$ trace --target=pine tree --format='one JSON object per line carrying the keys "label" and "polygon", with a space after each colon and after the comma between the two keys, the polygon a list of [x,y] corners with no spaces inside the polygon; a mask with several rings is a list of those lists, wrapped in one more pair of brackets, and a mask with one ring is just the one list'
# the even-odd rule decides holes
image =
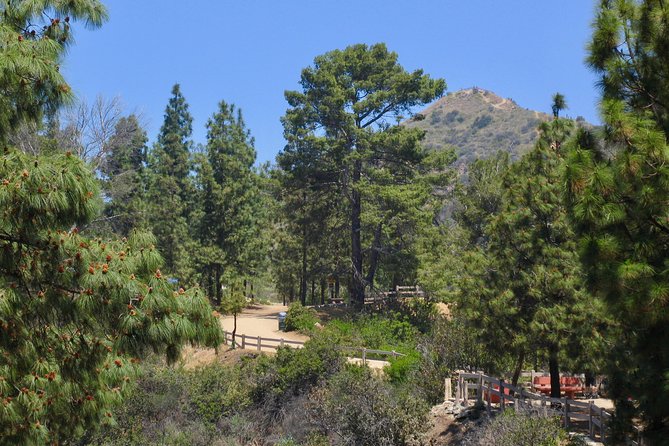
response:
{"label": "pine tree", "polygon": [[0,413],[0,433],[4,441],[14,444],[42,444],[74,438],[85,428],[112,419],[111,410],[121,399],[128,382],[133,376],[136,360],[148,350],[163,352],[173,361],[178,358],[181,344],[191,342],[214,346],[220,341],[220,329],[203,295],[197,289],[175,292],[159,270],[161,261],[150,236],[134,233],[125,241],[90,240],[77,233],[77,226],[86,224],[95,216],[100,204],[97,181],[81,162],[70,154],[34,157],[6,148],[0,164],[0,208],[0,378],[0,391],[3,409]]}
{"label": "pine tree", "polygon": [[1,142],[5,142],[9,134],[24,122],[39,122],[45,113],[52,113],[62,104],[72,100],[71,89],[60,72],[59,67],[61,59],[72,40],[72,23],[80,20],[92,27],[99,27],[107,18],[106,8],[97,0],[76,0],[64,2],[47,0],[39,2],[20,0],[0,4],[0,78],[0,134]]}
{"label": "pine tree", "polygon": [[[419,144],[422,132],[392,124],[392,120],[401,120],[401,113],[410,113],[412,107],[429,102],[443,93],[445,81],[431,79],[420,70],[409,73],[398,64],[396,54],[388,51],[383,43],[371,46],[355,45],[342,50],[332,51],[316,58],[313,66],[303,70],[301,78],[302,92],[286,92],[286,98],[290,107],[283,119],[285,136],[289,144],[279,156],[279,163],[284,171],[296,178],[302,175],[314,179],[312,187],[331,187],[347,205],[348,234],[350,239],[350,289],[352,300],[357,305],[363,304],[365,288],[374,277],[378,263],[369,258],[367,275],[363,269],[366,252],[378,251],[374,244],[379,238],[374,236],[367,240],[373,245],[367,250],[362,246],[369,229],[364,228],[365,197],[388,199],[392,197],[373,196],[378,190],[369,185],[407,185],[425,155]],[[383,233],[383,220],[372,221],[372,233]]]}
{"label": "pine tree", "polygon": [[[52,81],[62,82],[56,65],[69,38],[69,17],[86,20],[95,25],[105,17],[104,9],[98,2],[74,1],[65,2],[6,2],[1,6],[0,33],[22,28],[27,50],[17,51],[12,45],[0,47],[2,87],[0,139],[3,143],[0,161],[0,440],[3,444],[59,444],[78,438],[84,430],[105,422],[113,422],[112,409],[122,398],[135,374],[137,361],[148,351],[164,353],[170,362],[178,359],[181,345],[186,342],[216,347],[221,339],[220,326],[198,289],[174,292],[160,272],[161,260],[151,236],[135,232],[121,241],[91,239],[80,234],[78,228],[91,222],[102,206],[97,179],[82,162],[69,152],[54,149],[50,155],[30,155],[4,145],[9,133],[21,123],[40,118],[41,111],[55,109],[67,96],[62,83],[49,85]],[[32,33],[33,23],[39,23],[43,9],[56,17],[43,31]],[[12,76],[26,79],[19,90],[12,90]],[[55,86],[62,94],[51,95]]]}
{"label": "pine tree", "polygon": [[158,241],[158,248],[164,257],[167,271],[182,282],[192,275],[192,266],[187,255],[192,244],[192,231],[189,226],[190,214],[194,205],[194,190],[190,174],[192,165],[190,155],[191,146],[192,118],[188,110],[188,106],[177,83],[172,90],[172,96],[169,100],[158,139],[149,156],[149,174],[148,199],[150,206],[150,227]]}
{"label": "pine tree", "polygon": [[661,444],[669,435],[667,420],[669,416],[669,334],[666,328],[669,321],[669,279],[668,275],[669,218],[669,147],[666,136],[669,130],[668,37],[666,30],[669,19],[669,5],[661,1],[649,1],[600,2],[590,48],[589,64],[600,76],[602,89],[601,112],[604,125],[603,135],[583,131],[575,139],[565,174],[572,216],[581,239],[581,255],[588,272],[591,289],[606,300],[608,309],[620,327],[620,335],[611,351],[610,376],[612,394],[616,402],[617,419],[630,426],[632,417],[643,419],[646,434],[653,444]]}
{"label": "pine tree", "polygon": [[109,229],[115,234],[122,236],[128,236],[133,229],[146,228],[146,166],[147,138],[146,133],[141,127],[135,115],[120,119],[116,126],[115,134],[110,138],[107,157],[100,170],[104,177],[103,192],[108,201],[105,206],[104,213]]}
{"label": "pine tree", "polygon": [[221,101],[218,110],[207,123],[208,132],[207,136],[206,157],[201,157],[198,164],[198,175],[197,179],[202,205],[198,234],[200,246],[200,262],[204,268],[204,277],[209,289],[210,297],[215,297],[219,304],[221,299],[221,279],[223,275],[240,278],[249,277],[255,270],[265,255],[259,226],[261,200],[259,188],[259,179],[253,167],[256,157],[253,139],[245,125],[241,111],[231,104]]}
{"label": "pine tree", "polygon": [[555,120],[541,125],[541,136],[534,150],[526,155],[516,164],[512,165],[504,176],[502,186],[504,191],[498,212],[484,229],[485,244],[479,246],[467,259],[471,269],[461,284],[462,308],[480,331],[482,340],[494,351],[508,351],[514,360],[514,384],[527,358],[536,352],[547,357],[551,378],[551,392],[553,397],[560,397],[560,363],[564,361],[573,366],[579,362],[564,355],[566,351],[588,352],[591,356],[597,349],[596,341],[600,338],[600,303],[586,292],[576,248],[576,237],[567,218],[561,176],[564,154],[564,143],[571,132],[572,122],[558,117],[559,111],[564,104],[555,105]]}

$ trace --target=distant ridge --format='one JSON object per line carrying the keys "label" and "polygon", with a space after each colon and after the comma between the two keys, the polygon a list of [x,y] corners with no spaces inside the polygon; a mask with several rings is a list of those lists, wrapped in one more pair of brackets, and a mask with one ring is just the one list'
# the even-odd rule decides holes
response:
{"label": "distant ridge", "polygon": [[538,137],[537,128],[541,122],[552,118],[547,114],[522,108],[511,99],[505,99],[490,91],[476,87],[448,94],[403,124],[408,126],[422,128],[427,132],[424,142],[425,147],[432,150],[439,150],[454,146],[458,157],[456,164],[462,168],[476,159],[489,157],[501,150],[509,152],[513,161],[532,149]]}

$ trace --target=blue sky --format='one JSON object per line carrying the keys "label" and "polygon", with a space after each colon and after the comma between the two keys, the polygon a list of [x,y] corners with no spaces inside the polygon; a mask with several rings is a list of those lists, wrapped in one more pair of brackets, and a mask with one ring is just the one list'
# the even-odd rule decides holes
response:
{"label": "blue sky", "polygon": [[286,109],[283,91],[297,89],[301,69],[309,65],[317,55],[353,44],[385,42],[389,49],[397,52],[401,64],[408,70],[420,68],[432,76],[445,78],[449,91],[476,86],[491,90],[504,97],[512,98],[522,107],[549,112],[551,94],[560,90],[566,97],[569,105],[568,116],[583,116],[591,122],[597,122],[595,77],[584,64],[594,7],[590,0],[418,0],[410,1],[388,0],[185,0],[107,0],[111,20],[100,29],[91,32],[78,25],[75,31],[76,43],[67,56],[63,71],[78,97],[92,99],[99,94],[107,97],[120,96],[128,110],[141,112],[146,122],[150,140],[155,141],[172,85],[180,82],[194,118],[194,141],[205,143],[205,123],[222,98],[241,107],[256,142],[259,161],[273,160],[284,144],[280,119]]}

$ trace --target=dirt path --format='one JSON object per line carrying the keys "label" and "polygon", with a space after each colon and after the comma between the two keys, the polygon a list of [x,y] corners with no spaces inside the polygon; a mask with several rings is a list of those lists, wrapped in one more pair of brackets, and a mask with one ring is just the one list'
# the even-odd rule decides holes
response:
{"label": "dirt path", "polygon": [[[288,307],[281,305],[259,305],[244,310],[244,312],[237,317],[237,335],[244,335],[256,337],[259,336],[267,338],[281,338],[293,341],[307,341],[310,337],[294,332],[283,332],[278,330],[278,313],[287,311]],[[229,332],[233,331],[233,316],[225,316],[220,319],[223,329]]]}
{"label": "dirt path", "polygon": [[[304,342],[310,340],[308,336],[294,332],[283,332],[278,329],[278,313],[287,311],[288,307],[281,305],[259,305],[245,309],[242,314],[237,316],[237,336],[245,335],[249,337],[249,349],[255,349],[255,342],[254,338],[259,337]],[[184,350],[183,360],[185,368],[192,368],[216,361],[216,356],[213,349],[198,349],[189,347]],[[220,317],[220,323],[224,330],[232,333],[233,325],[233,316]],[[379,360],[366,360],[367,366],[374,369],[383,369],[390,362]],[[350,363],[362,364],[361,358],[347,358]],[[264,352],[273,352],[274,348],[262,348]]]}

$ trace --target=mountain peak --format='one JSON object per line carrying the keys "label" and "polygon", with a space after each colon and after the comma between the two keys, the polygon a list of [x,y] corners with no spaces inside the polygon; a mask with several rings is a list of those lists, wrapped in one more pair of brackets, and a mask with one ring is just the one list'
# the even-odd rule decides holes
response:
{"label": "mountain peak", "polygon": [[537,129],[540,123],[550,119],[549,115],[523,108],[511,99],[503,98],[491,91],[478,87],[473,87],[448,94],[435,102],[417,115],[423,119],[413,119],[406,122],[406,126],[423,128],[426,132],[424,143],[427,149],[436,150],[454,147],[458,156],[457,164],[466,164],[477,158],[486,158],[501,150],[509,152],[512,159],[517,159],[533,147],[538,137]]}

